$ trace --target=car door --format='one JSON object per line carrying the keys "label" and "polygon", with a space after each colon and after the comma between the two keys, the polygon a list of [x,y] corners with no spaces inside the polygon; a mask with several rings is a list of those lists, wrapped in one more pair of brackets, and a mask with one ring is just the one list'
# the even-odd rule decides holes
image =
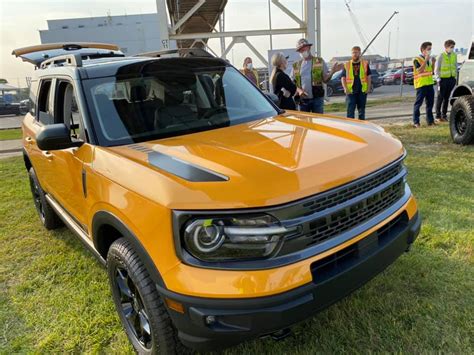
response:
{"label": "car door", "polygon": [[53,78],[43,78],[40,80],[32,80],[30,90],[30,99],[32,103],[30,110],[25,117],[23,121],[23,142],[24,148],[35,170],[36,174],[41,186],[46,190],[50,182],[49,171],[49,161],[45,153],[38,148],[36,142],[36,137],[43,126],[54,123],[51,104],[52,100],[51,94],[53,83]]}
{"label": "car door", "polygon": [[[85,231],[86,229],[87,219],[85,211],[87,192],[86,181],[87,177],[86,168],[90,167],[93,151],[93,147],[85,141],[82,146],[78,148],[77,147],[59,150],[44,152],[49,164],[48,169],[48,180],[47,191]],[[69,128],[72,140],[86,140],[83,128],[83,119],[77,99],[76,83],[71,78],[57,78],[54,85],[53,114],[55,123],[64,123]]]}

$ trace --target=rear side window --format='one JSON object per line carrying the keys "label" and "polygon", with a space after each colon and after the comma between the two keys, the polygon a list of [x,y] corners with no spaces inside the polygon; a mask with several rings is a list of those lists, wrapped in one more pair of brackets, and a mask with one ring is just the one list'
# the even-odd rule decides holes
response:
{"label": "rear side window", "polygon": [[51,112],[50,105],[50,94],[51,90],[52,82],[51,80],[41,81],[40,91],[38,97],[38,104],[37,108],[38,112],[38,121],[46,125],[52,124],[54,123],[54,119]]}
{"label": "rear side window", "polygon": [[471,47],[469,55],[469,59],[472,59],[470,60],[474,59],[474,41],[471,45]]}

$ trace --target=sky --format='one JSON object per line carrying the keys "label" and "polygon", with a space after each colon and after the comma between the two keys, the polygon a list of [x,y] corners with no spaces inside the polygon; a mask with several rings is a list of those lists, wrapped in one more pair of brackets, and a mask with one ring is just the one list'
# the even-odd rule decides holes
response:
{"label": "sky", "polygon": [[[457,47],[468,47],[474,32],[474,1],[467,0],[351,0],[350,5],[366,37],[371,39],[379,29],[395,10],[400,12],[385,29],[374,43],[372,53],[388,56],[388,41],[390,36],[390,54],[391,58],[415,56],[418,52],[420,43],[427,40],[433,42],[433,53],[441,52],[444,41],[450,37],[457,42]],[[156,0],[82,0],[78,1],[64,0],[0,0],[0,78],[5,78],[13,85],[24,85],[24,78],[30,74],[33,66],[11,56],[12,49],[41,43],[38,30],[47,28],[47,19],[55,19],[100,16],[104,16],[109,12],[114,15],[150,13],[156,12]],[[351,46],[362,45],[343,0],[321,0],[321,17],[322,55],[327,61],[335,56],[349,55]],[[268,0],[229,0],[225,11],[226,19],[226,30],[232,31],[268,28]],[[297,26],[295,22],[289,18],[275,5],[271,5],[273,28],[292,28]],[[251,54],[245,44],[238,44],[227,57],[239,68],[245,57]],[[273,37],[273,49],[294,47],[300,35],[282,35]],[[262,52],[265,58],[270,45],[268,37],[249,37],[249,41]],[[297,15],[302,14],[302,0],[280,0]],[[219,53],[220,48],[218,40],[211,40],[209,45]],[[255,60],[257,67],[259,62]]]}

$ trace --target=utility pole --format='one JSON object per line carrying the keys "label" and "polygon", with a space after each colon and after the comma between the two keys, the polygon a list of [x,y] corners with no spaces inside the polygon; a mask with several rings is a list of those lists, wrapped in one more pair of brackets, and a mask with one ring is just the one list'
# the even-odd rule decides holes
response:
{"label": "utility pole", "polygon": [[391,37],[391,31],[389,31],[388,46],[387,58],[390,60],[390,53]]}
{"label": "utility pole", "polygon": [[[270,32],[272,29],[272,25],[271,8],[271,0],[268,0],[268,12],[269,22],[269,26]],[[273,50],[273,38],[272,34],[269,35],[270,45],[270,50]]]}
{"label": "utility pole", "polygon": [[316,0],[316,40],[317,56],[322,56],[321,50],[322,52],[321,35],[321,0]]}

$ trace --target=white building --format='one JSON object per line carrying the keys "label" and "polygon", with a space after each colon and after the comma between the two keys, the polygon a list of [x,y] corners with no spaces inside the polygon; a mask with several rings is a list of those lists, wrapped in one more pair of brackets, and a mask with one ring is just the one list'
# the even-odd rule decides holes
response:
{"label": "white building", "polygon": [[[126,55],[130,55],[157,50],[161,41],[158,24],[158,18],[157,14],[143,14],[139,15],[110,16],[53,20],[47,20],[48,30],[40,30],[40,35],[41,43],[67,42],[71,43],[78,42],[97,42],[117,44]],[[170,41],[170,48],[176,48],[176,41]]]}

